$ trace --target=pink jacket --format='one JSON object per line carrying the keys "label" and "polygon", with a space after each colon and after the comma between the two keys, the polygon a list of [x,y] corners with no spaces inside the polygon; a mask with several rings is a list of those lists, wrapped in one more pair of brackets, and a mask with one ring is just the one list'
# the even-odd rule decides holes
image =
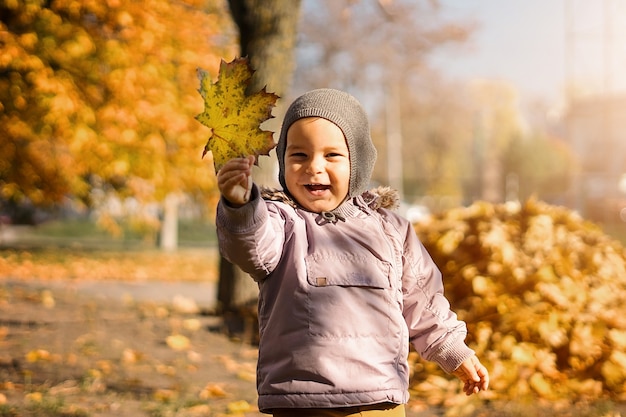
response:
{"label": "pink jacket", "polygon": [[343,204],[331,214],[312,213],[297,207],[282,193],[262,198],[255,184],[250,202],[239,209],[230,207],[223,200],[219,202],[216,219],[220,250],[224,257],[238,265],[257,281],[260,289],[258,307],[260,340],[257,379],[259,410],[270,413],[273,408],[321,408],[363,405],[387,402],[402,404],[408,401],[409,370],[407,360],[410,341],[424,359],[436,362],[447,372],[453,371],[474,352],[465,345],[466,325],[457,319],[444,295],[441,274],[407,220],[383,207],[389,196],[368,192]]}

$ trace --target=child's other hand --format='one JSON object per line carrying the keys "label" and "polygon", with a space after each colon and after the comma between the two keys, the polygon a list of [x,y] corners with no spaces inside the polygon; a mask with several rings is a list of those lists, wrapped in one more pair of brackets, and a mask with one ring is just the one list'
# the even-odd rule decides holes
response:
{"label": "child's other hand", "polygon": [[250,155],[244,158],[235,158],[230,160],[224,164],[217,174],[218,186],[220,192],[225,199],[235,207],[241,206],[248,202],[252,186],[251,170],[255,160],[254,155]]}
{"label": "child's other hand", "polygon": [[474,355],[463,362],[453,373],[453,375],[457,376],[464,384],[463,390],[468,396],[488,389],[489,381],[489,375],[487,369],[483,366],[475,355]]}

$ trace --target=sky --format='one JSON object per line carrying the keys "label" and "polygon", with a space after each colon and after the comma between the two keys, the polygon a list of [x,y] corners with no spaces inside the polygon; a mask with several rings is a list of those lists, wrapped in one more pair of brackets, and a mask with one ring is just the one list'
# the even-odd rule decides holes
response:
{"label": "sky", "polygon": [[[465,20],[474,20],[478,26],[468,46],[461,50],[436,55],[433,64],[451,78],[463,81],[478,78],[506,80],[516,86],[523,100],[540,99],[551,103],[564,100],[567,85],[575,85],[577,90],[587,93],[626,92],[626,0],[440,0],[444,16]],[[610,12],[605,16],[605,9]]]}

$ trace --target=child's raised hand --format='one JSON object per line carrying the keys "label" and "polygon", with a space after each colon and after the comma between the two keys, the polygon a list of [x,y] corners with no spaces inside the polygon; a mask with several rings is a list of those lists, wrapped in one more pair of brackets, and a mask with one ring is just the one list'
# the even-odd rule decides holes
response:
{"label": "child's raised hand", "polygon": [[244,158],[235,158],[230,160],[224,164],[217,174],[218,186],[220,192],[225,199],[234,206],[241,206],[248,202],[252,186],[252,181],[251,170],[255,160],[254,155],[250,155]]}
{"label": "child's raised hand", "polygon": [[480,391],[488,389],[489,381],[489,375],[487,369],[483,366],[475,355],[474,355],[463,362],[453,373],[453,375],[457,376],[464,384],[463,390],[468,396],[479,392]]}

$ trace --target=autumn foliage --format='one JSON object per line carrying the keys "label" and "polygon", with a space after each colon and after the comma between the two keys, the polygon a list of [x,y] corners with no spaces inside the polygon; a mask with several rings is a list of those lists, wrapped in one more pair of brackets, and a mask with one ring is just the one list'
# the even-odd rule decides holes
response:
{"label": "autumn foliage", "polygon": [[[573,211],[532,200],[522,205],[515,203],[496,205],[480,202],[467,207],[450,210],[415,228],[444,275],[446,294],[460,317],[468,323],[470,344],[490,368],[492,382],[488,396],[501,399],[539,398],[553,401],[559,399],[582,400],[606,397],[623,398],[626,393],[626,317],[623,300],[626,295],[626,261],[624,248],[595,225],[584,220]],[[418,360],[414,382],[415,391],[425,394],[439,386],[439,393],[458,388],[446,383],[441,373]],[[445,394],[430,398],[434,401],[445,401]]]}
{"label": "autumn foliage", "polygon": [[205,134],[192,117],[203,107],[196,93],[196,68],[201,66],[216,74],[221,56],[233,55],[234,48],[231,24],[223,2],[208,0],[145,0],[130,2],[115,0],[29,0],[25,1],[1,0],[0,5],[0,177],[0,193],[3,198],[17,201],[27,199],[38,205],[54,203],[71,194],[89,201],[91,188],[99,187],[134,196],[144,201],[161,201],[168,192],[177,191],[209,196],[214,184],[214,176],[209,174],[198,150]]}
{"label": "autumn foliage", "polygon": [[204,112],[196,116],[199,121],[210,129],[208,141],[203,152],[203,156],[210,151],[213,158],[216,172],[230,159],[244,157],[250,155],[268,155],[275,146],[272,131],[262,129],[260,124],[272,118],[272,111],[279,97],[275,94],[267,92],[265,87],[258,91],[251,92],[247,91],[254,71],[245,56],[229,62],[221,61],[218,78],[214,83],[209,74],[203,70],[199,70],[200,86],[199,91],[204,101]]}

